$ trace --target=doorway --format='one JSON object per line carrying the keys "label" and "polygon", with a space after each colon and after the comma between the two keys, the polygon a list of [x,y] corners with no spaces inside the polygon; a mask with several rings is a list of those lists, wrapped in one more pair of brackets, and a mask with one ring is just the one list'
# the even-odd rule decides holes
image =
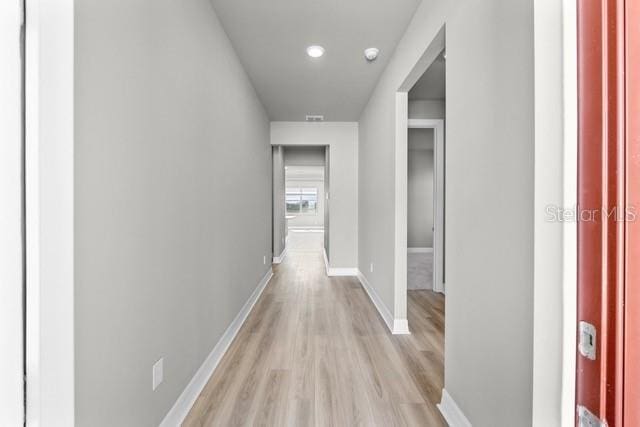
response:
{"label": "doorway", "polygon": [[[407,201],[408,207],[407,230],[407,289],[424,289],[441,293],[445,293],[444,282],[444,119],[426,119],[417,118],[408,120],[408,172]],[[414,100],[410,99],[410,103],[427,102],[437,104],[444,104],[444,99]],[[440,112],[431,114],[435,116],[443,116],[443,107]]]}
{"label": "doorway", "polygon": [[[394,317],[394,334],[412,334],[411,341],[432,354],[434,365],[432,370],[435,387],[438,391],[444,389],[445,305],[445,207],[445,177],[446,137],[445,133],[446,77],[445,28],[442,27],[431,42],[396,92],[395,125],[395,202]],[[422,256],[427,267],[431,262],[432,270],[422,271],[425,287],[412,290],[408,283],[413,280],[411,268],[415,268],[412,258]],[[415,180],[421,176],[425,176],[421,184]],[[434,399],[441,402],[439,393]],[[427,233],[418,234],[421,228]]]}
{"label": "doorway", "polygon": [[274,150],[274,264],[280,264],[289,253],[317,253],[326,260],[328,259],[328,183],[328,146],[276,146]]}
{"label": "doorway", "polygon": [[442,299],[445,289],[445,218],[445,169],[446,57],[444,31],[443,26],[396,93],[396,237],[395,266],[396,270],[395,285],[395,323],[405,324],[404,333],[411,333],[410,299],[412,293],[421,292],[437,293]]}

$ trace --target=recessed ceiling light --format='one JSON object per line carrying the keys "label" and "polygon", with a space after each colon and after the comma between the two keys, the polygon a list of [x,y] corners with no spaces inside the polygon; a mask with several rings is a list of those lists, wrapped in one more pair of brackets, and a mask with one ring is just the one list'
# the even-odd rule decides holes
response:
{"label": "recessed ceiling light", "polygon": [[317,58],[322,56],[323,55],[325,51],[323,47],[318,45],[314,45],[313,46],[309,46],[306,50],[308,55],[313,58]]}
{"label": "recessed ceiling light", "polygon": [[371,48],[369,48],[365,49],[364,54],[365,58],[370,62],[375,61],[379,53],[379,49],[374,47]]}

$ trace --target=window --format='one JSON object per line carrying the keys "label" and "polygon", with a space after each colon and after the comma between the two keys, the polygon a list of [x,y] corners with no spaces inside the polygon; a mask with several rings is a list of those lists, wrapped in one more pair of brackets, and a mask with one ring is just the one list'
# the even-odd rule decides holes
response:
{"label": "window", "polygon": [[287,214],[299,214],[315,215],[317,212],[317,202],[318,192],[317,188],[286,188],[286,210]]}

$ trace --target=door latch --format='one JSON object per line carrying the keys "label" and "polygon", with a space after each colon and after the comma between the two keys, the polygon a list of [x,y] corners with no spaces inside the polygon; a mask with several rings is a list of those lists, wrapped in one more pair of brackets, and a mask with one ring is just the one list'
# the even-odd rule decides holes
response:
{"label": "door latch", "polygon": [[585,407],[581,405],[577,405],[578,427],[607,427],[606,421],[600,419]]}
{"label": "door latch", "polygon": [[596,328],[591,324],[580,320],[579,325],[579,351],[581,355],[591,360],[596,360]]}

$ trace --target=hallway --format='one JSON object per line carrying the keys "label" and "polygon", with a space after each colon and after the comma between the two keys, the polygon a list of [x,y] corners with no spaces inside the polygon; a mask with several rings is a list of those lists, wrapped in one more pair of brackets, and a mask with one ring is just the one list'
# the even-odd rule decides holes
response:
{"label": "hallway", "polygon": [[409,291],[409,321],[413,335],[391,335],[357,279],[352,277],[326,277],[321,249],[311,251],[298,240],[317,240],[321,233],[293,233],[301,251],[291,248],[283,263],[274,267],[274,276],[184,422],[184,426],[235,425],[345,426],[362,425],[377,425],[436,426],[445,424],[436,406],[443,386],[443,353],[444,297],[428,291]]}
{"label": "hallway", "polygon": [[[0,276],[0,340],[6,350],[0,358],[0,425],[103,427],[252,426],[575,426],[577,403],[594,413],[604,407],[576,400],[577,358],[605,354],[601,317],[578,318],[578,221],[579,96],[578,28],[602,46],[590,23],[578,27],[578,5],[590,2],[517,0],[279,1],[231,0],[37,1],[5,2],[0,53],[7,65],[3,99],[0,198],[3,204]],[[612,84],[598,78],[594,87],[622,91],[627,81],[616,75]],[[608,73],[625,61],[622,49],[604,49],[618,60]],[[619,122],[611,136],[632,135]],[[577,337],[585,341],[588,356],[580,355]],[[598,102],[606,100],[598,89],[587,94]],[[617,174],[616,188],[622,188],[624,174]]]}

